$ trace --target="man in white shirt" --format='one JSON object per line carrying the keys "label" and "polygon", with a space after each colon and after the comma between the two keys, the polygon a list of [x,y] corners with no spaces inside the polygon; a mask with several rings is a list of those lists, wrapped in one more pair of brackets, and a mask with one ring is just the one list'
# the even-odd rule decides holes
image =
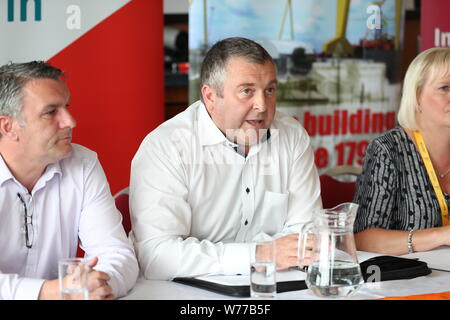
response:
{"label": "man in white shirt", "polygon": [[71,143],[72,131],[76,124],[68,109],[70,94],[60,70],[42,62],[10,64],[0,67],[0,259],[0,299],[56,299],[60,297],[58,282],[58,259],[75,257],[79,240],[92,269],[88,275],[89,299],[111,299],[125,295],[137,279],[138,267],[132,244],[128,239],[121,224],[121,215],[116,208],[104,173],[95,153],[84,147]]}
{"label": "man in white shirt", "polygon": [[277,255],[277,270],[298,265],[297,246],[298,233],[308,226],[313,211],[322,207],[319,179],[307,133],[297,120],[275,111],[277,81],[275,64],[269,54],[256,42],[242,38],[228,38],[217,43],[210,49],[203,61],[200,78],[202,101],[197,101],[180,114],[162,124],[145,138],[132,162],[130,189],[130,202],[135,248],[142,272],[146,278],[162,279],[209,274],[249,274],[250,254],[255,254],[255,242],[275,239]]}

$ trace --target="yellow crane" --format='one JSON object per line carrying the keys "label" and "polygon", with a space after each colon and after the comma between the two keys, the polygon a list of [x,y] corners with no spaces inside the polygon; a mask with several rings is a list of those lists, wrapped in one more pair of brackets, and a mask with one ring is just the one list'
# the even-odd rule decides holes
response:
{"label": "yellow crane", "polygon": [[394,41],[394,46],[395,50],[399,50],[400,48],[401,27],[402,23],[403,5],[403,0],[396,0],[396,10],[395,19],[396,23],[395,32],[396,33]]}
{"label": "yellow crane", "polygon": [[324,43],[323,47],[323,51],[326,53],[336,57],[340,57],[353,56],[354,48],[346,38],[346,31],[348,18],[348,14],[351,0],[337,0],[337,5],[336,28],[336,36],[332,39]]}
{"label": "yellow crane", "polygon": [[293,17],[292,0],[287,0],[285,6],[284,14],[283,16],[281,25],[278,37],[279,40],[282,40],[282,36],[284,29],[285,22],[288,14],[289,12],[290,26],[290,30],[291,40],[294,40],[294,30]]}

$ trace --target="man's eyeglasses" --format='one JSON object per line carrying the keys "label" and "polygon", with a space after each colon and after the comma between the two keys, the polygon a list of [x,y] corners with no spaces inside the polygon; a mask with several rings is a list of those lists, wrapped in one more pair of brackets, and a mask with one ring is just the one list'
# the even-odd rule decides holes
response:
{"label": "man's eyeglasses", "polygon": [[32,220],[32,214],[28,216],[28,212],[26,204],[22,197],[18,192],[17,195],[22,205],[24,213],[24,219],[25,243],[27,248],[31,248],[32,246],[34,234]]}

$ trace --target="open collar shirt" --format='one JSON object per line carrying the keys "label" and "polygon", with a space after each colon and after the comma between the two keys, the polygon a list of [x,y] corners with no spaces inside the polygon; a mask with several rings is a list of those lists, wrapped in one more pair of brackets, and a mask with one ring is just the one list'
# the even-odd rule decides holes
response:
{"label": "open collar shirt", "polygon": [[170,279],[180,276],[192,276],[208,274],[248,274],[250,257],[257,241],[274,239],[293,232],[298,232],[309,224],[313,210],[323,207],[320,196],[320,183],[309,138],[303,127],[293,118],[277,112],[270,130],[270,138],[251,147],[246,157],[234,149],[238,146],[227,139],[214,123],[201,102],[196,102],[185,111],[158,127],[145,138],[132,162],[130,190],[130,201],[135,247],[142,271],[147,278]]}
{"label": "open collar shirt", "polygon": [[[0,155],[0,299],[37,299],[44,280],[58,279],[58,260],[62,258],[75,257],[79,240],[81,248],[86,252],[86,260],[98,256],[100,262],[93,268],[108,273],[111,278],[109,282],[116,296],[123,296],[135,283],[138,273],[138,267],[132,244],[126,236],[121,223],[121,215],[116,208],[104,173],[95,153],[81,146],[73,144],[73,152],[71,156],[56,163],[48,165],[44,173],[36,183],[31,193],[13,176]],[[24,219],[24,210],[17,194],[20,194],[26,204],[28,215],[32,215],[33,232],[31,249],[25,246]]]}

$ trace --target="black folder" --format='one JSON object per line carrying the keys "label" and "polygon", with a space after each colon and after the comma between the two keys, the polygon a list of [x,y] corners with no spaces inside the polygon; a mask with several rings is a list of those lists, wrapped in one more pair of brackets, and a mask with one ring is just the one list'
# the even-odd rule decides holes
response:
{"label": "black folder", "polygon": [[374,275],[374,271],[369,268],[371,266],[377,266],[380,271],[380,281],[384,281],[406,279],[410,279],[431,274],[431,269],[429,269],[427,263],[419,260],[392,256],[377,256],[360,263],[361,271],[365,281],[367,282],[368,278],[372,275]]}
{"label": "black folder", "polygon": [[[381,273],[380,281],[407,279],[428,275],[431,271],[425,262],[406,258],[391,256],[377,256],[360,263],[362,274],[365,281],[367,281],[371,274],[369,267],[374,265],[378,266]],[[192,277],[177,277],[172,281],[179,283],[207,290],[221,294],[237,297],[250,297],[250,285],[227,285]],[[277,282],[277,293],[308,289],[304,280],[295,280],[289,281]]]}
{"label": "black folder", "polygon": [[[226,285],[218,283],[200,279],[189,277],[178,277],[173,279],[174,282],[180,283],[188,285],[218,293],[236,297],[250,297],[250,285]],[[277,282],[277,293],[307,289],[306,284],[304,280],[297,280],[291,281]]]}

